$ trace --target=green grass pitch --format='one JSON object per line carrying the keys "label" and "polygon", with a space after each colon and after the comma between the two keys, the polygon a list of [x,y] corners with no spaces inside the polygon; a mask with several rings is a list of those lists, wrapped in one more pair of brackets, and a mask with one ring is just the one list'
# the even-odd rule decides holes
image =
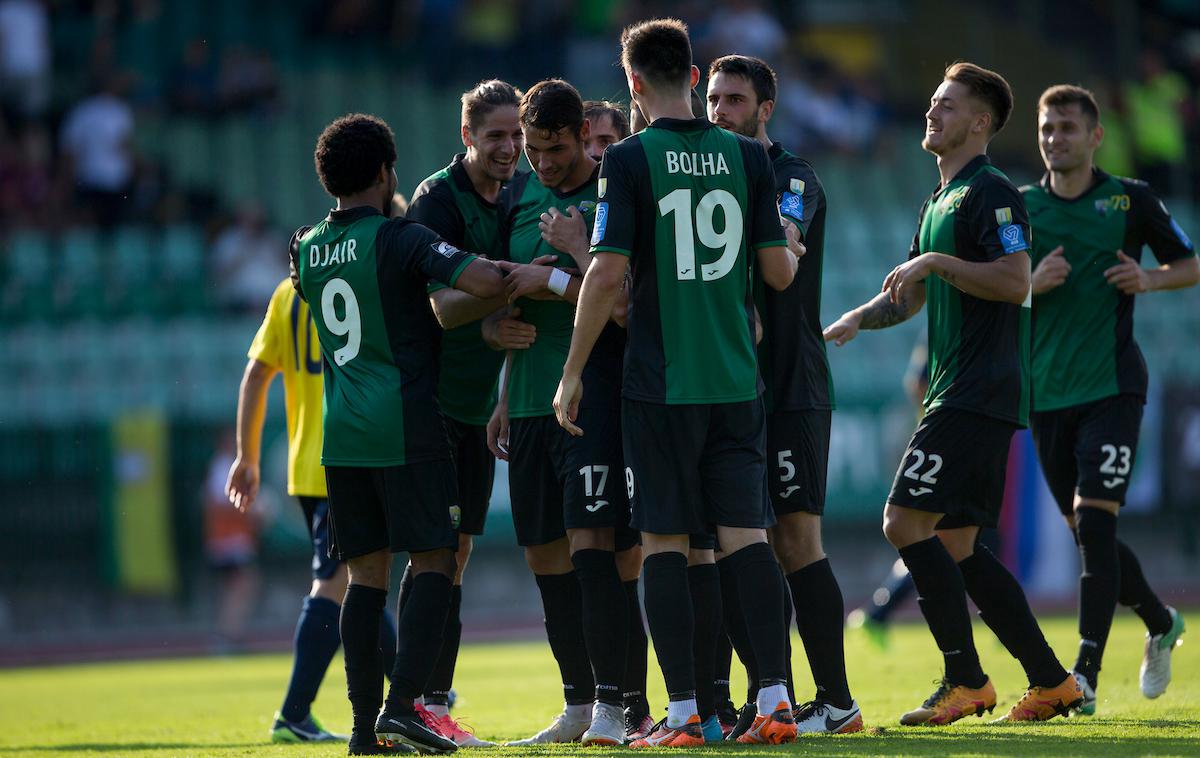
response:
{"label": "green grass pitch", "polygon": [[[0,755],[193,756],[280,756],[345,755],[345,745],[304,746],[270,745],[265,738],[290,670],[286,654],[19,669],[0,672]],[[868,730],[860,735],[802,738],[796,745],[772,748],[718,745],[703,751],[736,754],[779,752],[810,755],[1200,755],[1200,643],[1185,644],[1174,653],[1174,679],[1168,692],[1156,702],[1142,698],[1136,682],[1144,631],[1136,618],[1119,608],[1101,677],[1099,712],[1095,718],[1059,719],[1040,725],[991,725],[974,717],[943,728],[901,728],[895,724],[899,714],[923,700],[933,690],[941,659],[922,624],[902,624],[893,631],[889,650],[880,652],[858,633],[847,634],[847,655],[851,687],[863,709]],[[557,671],[544,641],[466,646],[461,654],[456,685],[461,697],[455,714],[473,725],[481,737],[498,741],[526,736],[545,725],[560,707]],[[988,630],[976,623],[977,646],[999,693],[998,716],[1021,695],[1025,679]],[[339,658],[335,660],[314,709],[331,729],[345,730],[350,722]],[[1068,666],[1074,659],[1075,620],[1055,617],[1044,624],[1050,642]],[[543,749],[495,749],[484,753],[564,755],[609,755],[623,750],[555,746]],[[799,646],[794,658],[799,693],[810,693],[811,681]],[[658,712],[666,702],[653,660],[649,698]],[[735,692],[744,686],[735,663]],[[1200,615],[1192,613],[1192,624],[1200,624]]]}

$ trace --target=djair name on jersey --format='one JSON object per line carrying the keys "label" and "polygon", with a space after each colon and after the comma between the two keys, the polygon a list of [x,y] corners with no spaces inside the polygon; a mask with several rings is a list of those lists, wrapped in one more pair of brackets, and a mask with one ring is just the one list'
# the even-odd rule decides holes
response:
{"label": "djair name on jersey", "polygon": [[355,253],[357,239],[352,238],[340,243],[335,244],[331,247],[327,242],[324,246],[324,257],[319,245],[310,245],[310,266],[321,266],[346,263],[357,260]]}
{"label": "djair name on jersey", "polygon": [[695,176],[707,176],[731,173],[727,166],[723,154],[717,154],[707,153],[703,154],[671,151],[665,151],[666,164],[668,173],[683,173]]}

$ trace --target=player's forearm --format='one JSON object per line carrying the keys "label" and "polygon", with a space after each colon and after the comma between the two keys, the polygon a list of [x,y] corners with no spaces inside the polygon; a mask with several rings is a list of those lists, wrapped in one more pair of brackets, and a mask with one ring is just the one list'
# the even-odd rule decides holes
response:
{"label": "player's forearm", "polygon": [[443,329],[450,329],[479,320],[495,312],[506,304],[506,297],[502,295],[487,299],[481,299],[462,291],[451,289],[437,290],[430,298],[433,311]]}
{"label": "player's forearm", "polygon": [[268,387],[276,371],[253,359],[247,365],[239,390],[237,413],[237,457],[245,462],[257,465],[260,459],[262,430],[264,423],[266,405],[265,401]]}
{"label": "player's forearm", "polygon": [[1024,302],[1030,291],[1031,277],[1028,255],[1024,253],[1015,253],[990,262],[969,262],[953,256],[937,253],[926,253],[932,256],[930,270],[952,286],[970,295],[985,300],[1020,304]]}
{"label": "player's forearm", "polygon": [[[856,309],[860,318],[859,329],[875,330],[887,328],[904,322],[917,313],[923,304],[923,298],[918,298],[910,288],[901,289],[897,303],[891,300],[889,292],[882,292],[870,301]],[[918,286],[923,292],[923,285]]]}
{"label": "player's forearm", "polygon": [[1156,269],[1148,270],[1149,290],[1170,290],[1186,288],[1200,283],[1200,258],[1192,257],[1171,262]]}
{"label": "player's forearm", "polygon": [[579,376],[599,336],[611,315],[619,295],[622,278],[610,276],[600,267],[593,267],[584,279],[580,292],[570,350],[564,369],[564,375]]}

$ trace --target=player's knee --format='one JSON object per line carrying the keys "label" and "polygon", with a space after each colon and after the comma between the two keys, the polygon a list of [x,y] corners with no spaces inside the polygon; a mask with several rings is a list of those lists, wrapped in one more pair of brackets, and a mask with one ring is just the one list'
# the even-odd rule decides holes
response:
{"label": "player's knee", "polygon": [[715,551],[712,549],[696,548],[690,548],[688,554],[688,567],[711,564],[715,564]]}
{"label": "player's knee", "polygon": [[580,528],[580,529],[567,529],[570,554],[573,554],[581,550],[586,550],[590,549],[610,551],[615,550],[614,537],[614,530],[610,528]]}
{"label": "player's knee", "polygon": [[310,595],[313,597],[327,599],[340,604],[344,597],[348,581],[348,572],[345,564],[341,564],[330,578],[314,580]]}
{"label": "player's knee", "polygon": [[411,571],[414,576],[424,573],[438,573],[450,577],[454,577],[457,570],[457,562],[455,553],[448,548],[440,549],[410,554]]}
{"label": "player's knee", "polygon": [[636,581],[639,577],[641,572],[642,562],[642,550],[640,545],[635,545],[627,549],[616,553],[616,559],[618,572],[623,582]]}
{"label": "player's knee", "polygon": [[352,558],[347,561],[348,583],[382,589],[387,589],[389,571],[391,560],[391,554],[387,549],[374,552],[360,557]]}
{"label": "player's knee", "polygon": [[546,544],[529,546],[525,547],[525,557],[527,565],[535,575],[555,575],[567,573],[575,569],[570,559],[570,554],[566,537]]}
{"label": "player's knee", "polygon": [[772,542],[777,556],[787,574],[825,558],[821,540],[821,525],[819,516],[806,513],[793,513],[782,517],[772,531]]}

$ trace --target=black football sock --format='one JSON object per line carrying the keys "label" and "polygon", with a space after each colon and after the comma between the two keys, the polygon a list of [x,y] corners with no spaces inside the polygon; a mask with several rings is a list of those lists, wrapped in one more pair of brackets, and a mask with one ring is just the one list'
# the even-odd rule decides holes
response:
{"label": "black football sock", "polygon": [[1161,635],[1169,631],[1172,625],[1172,620],[1168,610],[1147,582],[1136,554],[1124,542],[1117,540],[1120,566],[1119,573],[1120,580],[1118,601],[1123,605],[1129,607],[1141,618],[1150,634]]}
{"label": "black football sock", "polygon": [[915,586],[912,580],[911,575],[901,561],[902,571],[898,572],[894,570],[890,572],[886,581],[872,594],[872,608],[868,614],[871,619],[879,623],[886,623],[897,608],[915,593]]}
{"label": "black football sock", "polygon": [[828,559],[821,559],[794,572],[786,577],[796,609],[797,626],[816,686],[817,696],[839,708],[849,708],[852,703],[846,676],[843,637],[844,603],[843,596]]}
{"label": "black football sock", "polygon": [[354,733],[360,736],[373,735],[375,722],[383,699],[384,671],[381,664],[378,643],[380,622],[387,596],[386,590],[352,584],[348,587],[342,603],[340,618],[340,633],[343,645],[348,697],[352,708]]}
{"label": "black football sock", "polygon": [[436,663],[424,689],[423,699],[426,705],[447,705],[450,690],[452,686],[461,640],[462,630],[461,615],[462,585],[453,585],[450,590],[450,603],[446,617],[441,646]]}
{"label": "black football sock", "polygon": [[421,696],[436,664],[451,600],[452,576],[427,570],[415,575],[402,612],[398,614],[398,636],[397,649],[386,706],[390,712],[410,710],[414,700]]}
{"label": "black football sock", "polygon": [[982,687],[987,679],[982,669],[974,643],[963,575],[947,550],[936,536],[898,549],[899,554],[911,574],[917,590],[920,609],[935,640],[944,657],[945,676],[950,682],[973,688]]}
{"label": "black football sock", "polygon": [[386,604],[380,618],[379,639],[379,646],[382,666],[386,676],[390,677],[393,670],[396,652],[398,632],[395,623],[387,609]]}
{"label": "black football sock", "polygon": [[788,667],[786,659],[788,629],[784,611],[785,584],[780,567],[769,545],[765,542],[745,546],[722,560],[737,578],[742,613],[757,669],[757,684],[759,688],[786,683]]}
{"label": "black football sock", "polygon": [[794,705],[798,703],[795,693],[792,659],[793,650],[791,636],[791,627],[792,621],[795,616],[795,608],[784,575],[784,590],[783,594],[784,606],[784,630],[786,675],[786,689],[790,703]]}
{"label": "black football sock", "polygon": [[622,687],[623,706],[627,708],[641,708],[648,712],[648,706],[645,695],[647,679],[647,664],[648,644],[638,589],[638,579],[622,582],[626,600],[627,642],[625,664]]}
{"label": "black football sock", "polygon": [[724,625],[725,631],[732,647],[747,672],[747,696],[745,702],[754,703],[757,694],[759,678],[757,664],[750,641],[741,602],[741,593],[737,575],[727,556],[717,562],[721,583]]}
{"label": "black football sock", "polygon": [[1117,517],[1108,511],[1091,507],[1081,507],[1076,510],[1075,520],[1082,566],[1079,587],[1079,620],[1080,647],[1074,670],[1086,677],[1092,688],[1096,687],[1107,638],[1111,627],[1120,585],[1119,569],[1120,561],[1116,540]]}
{"label": "black football sock", "polygon": [[721,628],[718,632],[716,643],[716,650],[714,670],[714,700],[718,703],[723,703],[731,701],[730,681],[732,657],[732,646],[724,626],[724,593],[722,593],[722,603],[723,607]]}
{"label": "black football sock", "polygon": [[305,596],[294,634],[293,667],[291,677],[281,709],[282,718],[294,723],[302,722],[309,716],[311,704],[315,698],[326,671],[340,643],[339,624],[340,609],[337,603],[326,598]]}
{"label": "black football sock", "polygon": [[581,587],[576,572],[572,571],[564,574],[552,575],[536,575],[535,579],[541,595],[548,641],[559,668],[563,684],[565,702],[571,706],[593,703],[595,686],[583,630]]}
{"label": "black football sock", "polygon": [[585,641],[595,681],[595,699],[600,702],[621,706],[622,702],[622,682],[624,674],[628,631],[626,598],[612,550],[584,549],[573,553],[571,557],[581,590],[582,620]]}
{"label": "black football sock", "polygon": [[411,564],[407,564],[399,585],[397,611],[397,619],[403,614],[404,608],[412,588],[414,575],[413,574]]}
{"label": "black football sock", "polygon": [[693,640],[697,706],[699,718],[703,721],[715,715],[715,660],[718,636],[723,635],[722,604],[719,573],[715,564],[701,564],[688,567],[688,578],[693,610],[694,626]]}
{"label": "black football sock", "polygon": [[1020,662],[1028,678],[1030,686],[1054,687],[1062,683],[1068,675],[1048,644],[1031,610],[1023,590],[1015,578],[985,545],[977,543],[971,556],[958,564],[967,592],[979,610],[979,615],[1013,657]]}
{"label": "black football sock", "polygon": [[646,613],[651,637],[669,697],[673,701],[695,698],[696,682],[693,661],[693,634],[694,618],[688,580],[687,557],[674,551],[649,555],[643,562]]}

